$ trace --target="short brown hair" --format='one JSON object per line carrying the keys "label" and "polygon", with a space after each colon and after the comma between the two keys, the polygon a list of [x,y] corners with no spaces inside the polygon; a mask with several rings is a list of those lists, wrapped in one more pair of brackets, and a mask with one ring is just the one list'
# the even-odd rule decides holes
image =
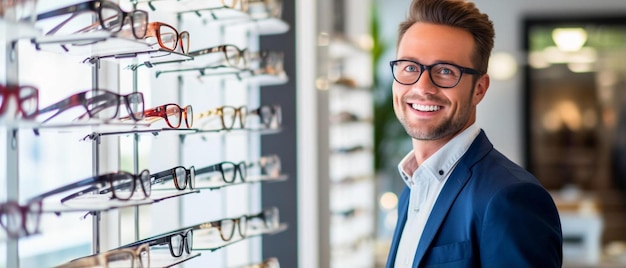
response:
{"label": "short brown hair", "polygon": [[476,69],[484,73],[487,73],[489,58],[494,45],[494,39],[495,33],[492,21],[489,19],[488,15],[481,13],[474,3],[464,0],[413,0],[411,4],[407,19],[399,25],[398,45],[407,30],[414,24],[418,22],[430,23],[449,26],[463,29],[471,33],[475,41],[476,46],[472,61]]}

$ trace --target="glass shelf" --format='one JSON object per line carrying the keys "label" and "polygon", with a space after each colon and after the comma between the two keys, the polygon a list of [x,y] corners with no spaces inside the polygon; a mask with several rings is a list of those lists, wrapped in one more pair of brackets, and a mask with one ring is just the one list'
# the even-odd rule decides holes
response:
{"label": "glass shelf", "polygon": [[124,65],[150,65],[165,62],[179,62],[193,59],[193,57],[179,52],[166,50],[157,45],[151,46],[142,40],[118,37],[109,32],[103,31],[71,35],[55,36],[39,36],[30,40],[39,49],[55,53],[65,53],[76,56],[84,56],[87,58],[82,62],[91,63],[93,59],[98,59],[113,60],[119,62]]}
{"label": "glass shelf", "polygon": [[201,253],[196,253],[184,254],[180,257],[172,257],[169,249],[162,248],[155,249],[153,246],[150,250],[150,267],[176,267],[176,266],[201,255]]}
{"label": "glass shelf", "polygon": [[286,33],[290,28],[288,24],[280,19],[272,17],[254,18],[249,14],[238,9],[223,6],[219,0],[210,1],[204,0],[184,0],[180,1],[152,0],[140,0],[137,5],[143,9],[162,10],[166,10],[170,12],[179,13],[182,15],[193,16],[201,18],[209,18],[216,22],[228,23],[230,25],[236,25],[245,23],[255,27],[259,35],[272,35]]}
{"label": "glass shelf", "polygon": [[102,194],[104,195],[92,194],[84,195],[67,201],[63,204],[58,200],[45,200],[42,207],[42,212],[49,213],[75,212],[88,211],[103,211],[120,208],[151,204],[159,202],[168,199],[194,193],[199,193],[199,190],[184,190],[182,191],[176,190],[174,191],[154,191],[149,198],[140,198],[123,201],[124,200],[110,199],[110,195]]}
{"label": "glass shelf", "polygon": [[7,41],[11,41],[21,39],[31,38],[37,36],[41,34],[40,30],[35,28],[32,24],[24,23],[19,23],[7,21],[1,18],[0,19],[0,42],[6,43]]}
{"label": "glass shelf", "polygon": [[285,231],[288,227],[288,224],[284,223],[280,223],[278,227],[274,229],[265,229],[247,230],[244,238],[240,237],[236,237],[229,241],[225,242],[220,239],[208,234],[212,231],[211,228],[205,229],[194,230],[194,241],[193,250],[204,250],[215,251],[222,248],[227,246],[249,238],[264,235],[271,235]]}
{"label": "glass shelf", "polygon": [[[278,176],[247,176],[244,183],[238,180],[233,183],[225,183],[222,181],[220,176],[220,181],[214,181],[206,179],[207,175],[196,175],[196,182],[195,189],[200,190],[205,189],[214,190],[219,189],[225,187],[244,184],[260,183],[269,182],[280,182],[285,181],[289,178],[286,174],[282,174]],[[159,190],[158,189],[153,190]]]}

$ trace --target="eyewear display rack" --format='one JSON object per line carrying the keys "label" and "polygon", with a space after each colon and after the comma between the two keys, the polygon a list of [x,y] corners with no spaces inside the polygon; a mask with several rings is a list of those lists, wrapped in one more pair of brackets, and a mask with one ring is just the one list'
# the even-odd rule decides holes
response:
{"label": "eyewear display rack", "polygon": [[[319,238],[320,267],[374,267],[375,262],[376,202],[376,187],[374,170],[373,129],[372,62],[372,57],[368,47],[369,27],[369,6],[361,1],[343,0],[339,1],[319,1],[318,6],[318,40],[324,40],[318,44],[318,76],[325,82],[318,84],[318,140],[320,149],[318,156],[320,177],[319,182]],[[324,14],[336,14],[329,19]]]}
{"label": "eyewear display rack", "polygon": [[[217,72],[199,76],[178,75],[160,79],[154,74],[166,67],[173,74],[178,67],[193,66],[195,59],[188,55],[149,46],[144,41],[119,38],[102,31],[65,37],[44,36],[33,26],[11,25],[0,20],[0,30],[6,31],[6,75],[7,84],[18,84],[18,52],[15,45],[18,40],[29,39],[38,49],[63,53],[68,51],[58,51],[60,45],[69,45],[71,53],[87,56],[83,63],[92,65],[92,89],[101,88],[100,70],[105,69],[117,70],[121,85],[125,71],[132,76],[125,81],[132,85],[132,92],[143,90],[152,96],[152,107],[176,99],[181,106],[191,102],[199,111],[220,105],[258,105],[259,87],[285,83],[287,78],[285,72],[253,74],[243,77],[237,74]],[[259,135],[270,134],[280,131],[280,125],[268,130],[250,128],[239,130],[206,130],[199,128],[173,129],[141,123],[97,124],[76,124],[40,125],[35,122],[3,122],[7,129],[6,200],[19,200],[19,152],[18,130],[36,128],[42,131],[59,132],[87,132],[83,140],[92,142],[92,172],[95,177],[102,173],[101,167],[109,168],[111,158],[121,163],[124,151],[131,151],[133,161],[124,168],[138,174],[142,167],[149,166],[151,171],[165,170],[173,164],[198,167],[232,159],[259,159]],[[204,221],[253,213],[261,210],[259,186],[254,183],[232,183],[218,186],[199,186],[196,190],[164,191],[145,199],[95,205],[79,203],[75,206],[44,204],[43,211],[61,214],[65,212],[86,211],[93,216],[92,252],[96,253],[161,232]],[[157,1],[130,1],[133,8],[150,10],[150,21],[174,19],[179,29],[186,29],[200,37],[192,40],[192,49],[205,46],[195,44],[234,44],[257,52],[259,35],[281,34],[290,27],[278,18],[264,16],[258,17],[258,13],[246,13],[235,8],[219,5],[220,1],[186,1],[161,0]],[[226,246],[237,248],[216,258],[207,257],[211,264],[221,268],[260,260],[260,241],[252,237],[279,232],[287,227],[281,223],[277,228],[252,232],[249,237],[199,249],[214,251]],[[149,141],[163,144],[154,145],[148,153],[168,156],[166,161],[146,165],[142,142],[151,137],[167,137],[165,141]],[[7,238],[7,267],[19,267],[18,238]],[[159,260],[151,265],[167,267],[180,264],[200,256],[199,251],[177,258],[154,257]],[[158,203],[167,199],[174,199],[167,209],[174,207],[176,214],[172,215],[141,206]],[[119,149],[111,155],[111,143],[118,144],[123,138],[132,138],[132,147]],[[201,189],[220,190],[219,196],[196,195]],[[198,214],[198,208],[206,208],[197,202],[212,204],[215,208]],[[286,179],[287,175],[281,174],[266,181],[280,181]],[[72,46],[81,42],[91,43],[87,46]],[[249,243],[232,243],[247,239],[254,240]],[[245,184],[245,187],[223,187],[237,184]],[[111,227],[110,221],[117,221],[118,227]],[[178,9],[167,8],[166,5],[172,5]]]}

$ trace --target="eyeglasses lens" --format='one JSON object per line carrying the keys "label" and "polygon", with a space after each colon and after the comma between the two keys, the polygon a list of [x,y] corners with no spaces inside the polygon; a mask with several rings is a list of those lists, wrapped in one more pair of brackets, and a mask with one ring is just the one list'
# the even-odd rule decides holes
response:
{"label": "eyeglasses lens", "polygon": [[230,162],[222,162],[221,165],[221,170],[224,182],[229,183],[231,183],[235,181],[236,171],[236,167],[234,163]]}
{"label": "eyeglasses lens", "polygon": [[191,128],[193,125],[193,111],[192,106],[188,105],[189,106],[186,106],[184,111],[185,113],[185,120],[187,128]]}
{"label": "eyeglasses lens", "polygon": [[0,212],[0,221],[7,231],[8,235],[17,237],[20,233],[20,228],[22,225],[21,219],[22,219],[19,208],[18,206],[10,204],[6,204],[8,205],[3,206]]}
{"label": "eyeglasses lens", "polygon": [[24,227],[25,225],[26,231],[30,234],[38,233],[37,232],[39,228],[39,224],[41,215],[41,209],[42,207],[40,202],[32,202],[27,208],[25,220],[26,221]]}
{"label": "eyeglasses lens", "polygon": [[178,167],[176,168],[175,169],[175,176],[176,184],[179,190],[181,190],[185,189],[187,181],[186,178],[186,171],[184,167]]}
{"label": "eyeglasses lens", "polygon": [[183,234],[178,234],[172,235],[170,238],[170,246],[171,252],[174,257],[181,257],[184,249],[184,239]]}
{"label": "eyeglasses lens", "polygon": [[145,37],[147,31],[148,19],[148,13],[143,11],[137,10],[133,10],[130,14],[132,22],[132,27],[135,38],[140,39],[144,37]]}
{"label": "eyeglasses lens", "polygon": [[148,170],[143,170],[140,174],[140,178],[143,189],[145,196],[145,197],[149,197],[151,194],[151,183],[150,172],[149,174]]}
{"label": "eyeglasses lens", "polygon": [[163,48],[174,51],[176,47],[178,42],[178,35],[175,29],[167,25],[161,24],[159,28],[159,37],[161,41]]}
{"label": "eyeglasses lens", "polygon": [[245,216],[243,216],[239,218],[238,224],[239,234],[240,234],[242,238],[246,236],[247,232],[247,217]]}
{"label": "eyeglasses lens", "polygon": [[97,117],[101,119],[111,119],[115,118],[117,114],[120,101],[118,95],[105,91],[88,91],[85,95],[86,100],[87,108],[90,113],[92,117]]}
{"label": "eyeglasses lens", "polygon": [[189,32],[185,31],[182,31],[179,36],[181,48],[181,52],[186,54],[187,53],[189,52],[190,40],[190,36]]}
{"label": "eyeglasses lens", "polygon": [[271,176],[274,177],[279,176],[281,167],[280,163],[280,159],[276,156],[266,156],[268,157],[264,157],[260,160],[261,170],[263,175]]}
{"label": "eyeglasses lens", "polygon": [[35,116],[38,108],[38,98],[37,89],[32,87],[22,87],[19,92],[19,99],[20,107],[23,113],[23,117],[30,117]]}
{"label": "eyeglasses lens", "polygon": [[239,49],[237,47],[230,45],[226,45],[224,49],[224,54],[226,58],[227,63],[231,66],[237,68],[241,67],[240,64],[240,59],[241,61]]}
{"label": "eyeglasses lens", "polygon": [[173,128],[179,128],[181,123],[182,112],[181,108],[177,105],[166,105],[166,117],[168,125]]}
{"label": "eyeglasses lens", "polygon": [[125,96],[126,102],[126,107],[129,112],[131,117],[135,120],[140,120],[144,118],[144,98],[142,93],[138,92],[134,92]]}
{"label": "eyeglasses lens", "polygon": [[127,200],[131,198],[135,189],[135,184],[134,179],[131,174],[124,174],[113,178],[111,187],[113,190],[116,197],[121,200]]}
{"label": "eyeglasses lens", "polygon": [[233,107],[228,106],[224,106],[221,110],[221,116],[223,124],[223,128],[227,130],[232,129],[233,126],[235,121],[236,115],[236,109]]}
{"label": "eyeglasses lens", "polygon": [[185,252],[189,254],[190,254],[192,249],[193,249],[193,232],[192,230],[188,230],[185,236]]}
{"label": "eyeglasses lens", "polygon": [[195,167],[192,166],[190,169],[190,186],[193,190],[196,186],[195,175]]}
{"label": "eyeglasses lens", "polygon": [[221,225],[220,234],[223,241],[229,241],[233,238],[235,225],[234,219],[223,219],[225,220],[221,220]]}
{"label": "eyeglasses lens", "polygon": [[113,32],[117,32],[120,31],[123,25],[123,15],[122,11],[119,7],[112,3],[102,1],[102,7],[99,14],[103,24],[101,25],[103,29]]}

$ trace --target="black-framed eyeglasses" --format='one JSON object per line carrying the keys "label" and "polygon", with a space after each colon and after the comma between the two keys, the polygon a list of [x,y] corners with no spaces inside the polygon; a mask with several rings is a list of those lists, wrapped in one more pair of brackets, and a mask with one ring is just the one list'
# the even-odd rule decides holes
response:
{"label": "black-framed eyeglasses", "polygon": [[163,183],[169,180],[173,180],[175,185],[176,189],[181,190],[185,190],[188,185],[190,189],[195,189],[195,169],[193,165],[188,169],[182,166],[178,166],[173,168],[156,173],[151,175],[152,179],[153,177],[152,185],[156,184]]}
{"label": "black-framed eyeglasses", "polygon": [[136,189],[140,188],[145,198],[149,198],[151,191],[150,174],[148,170],[143,170],[138,175],[123,171],[115,172],[87,178],[46,192],[30,199],[31,201],[40,200],[70,190],[83,187],[89,187],[85,189],[62,198],[61,203],[67,202],[67,201],[98,190],[101,193],[112,192],[111,199],[116,199],[125,201],[131,199]]}
{"label": "black-framed eyeglasses", "polygon": [[68,14],[73,14],[45,34],[51,35],[57,32],[70,21],[79,15],[85,12],[95,12],[97,16],[97,20],[102,29],[115,33],[120,31],[128,19],[131,25],[133,34],[135,38],[140,39],[144,37],[147,31],[148,19],[148,12],[141,10],[134,10],[130,12],[123,11],[119,6],[113,2],[105,0],[91,0],[50,11],[37,15],[37,20],[41,20],[57,16]]}
{"label": "black-framed eyeglasses", "polygon": [[[245,238],[246,237],[249,225],[253,228],[270,229],[274,228],[279,225],[278,218],[278,209],[274,207],[266,209],[259,213],[251,215],[245,215],[234,218],[227,218],[200,224],[191,227],[191,229],[204,229],[215,228],[218,230],[220,237],[224,242],[228,242],[232,240],[236,229],[241,238]],[[258,224],[257,219],[261,219],[261,225]]]}
{"label": "black-framed eyeglasses", "polygon": [[129,116],[134,120],[138,121],[144,118],[144,98],[142,92],[134,92],[129,94],[121,95],[114,92],[102,89],[88,90],[74,94],[60,101],[39,110],[38,115],[57,110],[56,112],[41,122],[44,123],[49,121],[63,112],[74,107],[81,106],[87,111],[76,119],[80,119],[87,117],[92,118],[98,115],[100,119],[108,120],[116,118],[119,112],[119,106],[123,103]]}
{"label": "black-framed eyeglasses", "polygon": [[156,246],[161,245],[168,244],[172,257],[181,257],[185,253],[190,254],[193,249],[193,229],[189,228],[181,231],[177,231],[164,234],[144,239],[119,247],[120,249],[123,248],[134,247],[138,245],[145,244],[147,243],[150,246]]}
{"label": "black-framed eyeglasses", "polygon": [[149,244],[142,244],[137,246],[126,248],[115,249],[100,253],[72,260],[66,263],[55,267],[58,268],[94,267],[117,267],[140,268],[150,268],[150,259]]}
{"label": "black-framed eyeglasses", "polygon": [[18,237],[31,235],[37,233],[39,229],[39,225],[42,211],[42,200],[33,200],[24,205],[20,205],[19,203],[12,201],[8,201],[4,203],[0,203],[0,224],[6,231],[8,236],[12,238],[18,238]]}
{"label": "black-framed eyeglasses", "polygon": [[233,183],[236,179],[238,174],[242,182],[244,182],[247,175],[247,167],[248,165],[244,162],[235,163],[226,161],[213,165],[197,169],[194,173],[197,175],[219,171],[221,175],[221,179],[226,183]]}
{"label": "black-framed eyeglasses", "polygon": [[399,60],[389,61],[394,80],[403,85],[411,85],[417,82],[423,74],[425,70],[429,71],[429,77],[434,85],[441,88],[453,88],[459,83],[464,73],[475,75],[482,75],[480,71],[450,63],[437,63],[430,65],[424,65],[412,60],[404,60]]}

